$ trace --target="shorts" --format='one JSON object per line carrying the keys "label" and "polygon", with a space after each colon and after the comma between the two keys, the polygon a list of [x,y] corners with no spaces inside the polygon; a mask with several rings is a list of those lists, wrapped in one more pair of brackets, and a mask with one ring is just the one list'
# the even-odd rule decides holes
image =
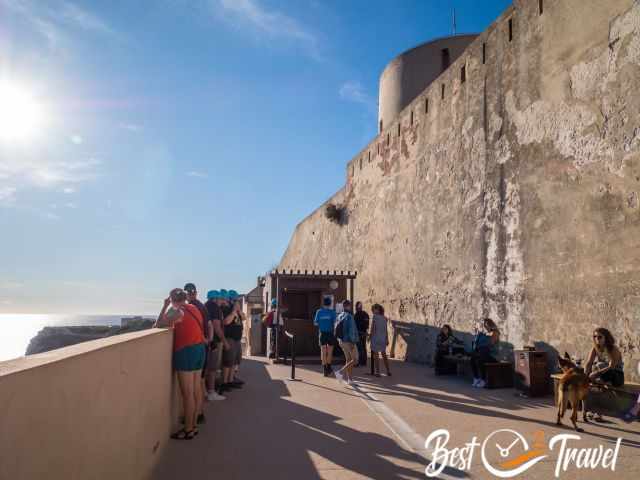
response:
{"label": "shorts", "polygon": [[356,364],[359,362],[359,355],[356,344],[349,342],[339,341],[340,346],[343,351],[345,358],[345,363],[348,363],[352,361]]}
{"label": "shorts", "polygon": [[227,338],[229,345],[229,349],[225,349],[223,352],[223,367],[228,368],[233,367],[240,364],[242,356],[241,345],[240,341]]}
{"label": "shorts", "polygon": [[335,335],[331,332],[320,332],[319,336],[319,340],[320,346],[331,345],[329,346],[334,346],[336,342]]}
{"label": "shorts", "polygon": [[624,374],[622,370],[616,369],[611,369],[604,373],[598,377],[601,381],[605,383],[610,383],[614,387],[620,387],[624,385]]}
{"label": "shorts", "polygon": [[181,348],[180,350],[174,352],[173,357],[173,364],[176,371],[198,371],[203,369],[205,357],[205,344],[196,344]]}

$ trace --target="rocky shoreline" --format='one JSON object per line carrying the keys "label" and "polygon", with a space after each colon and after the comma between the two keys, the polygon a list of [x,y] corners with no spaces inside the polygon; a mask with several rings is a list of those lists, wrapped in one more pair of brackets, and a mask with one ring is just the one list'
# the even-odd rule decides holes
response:
{"label": "rocky shoreline", "polygon": [[32,338],[28,346],[25,354],[29,355],[46,352],[52,350],[88,341],[146,329],[153,327],[154,320],[150,319],[136,318],[137,319],[125,322],[120,326],[115,325],[109,326],[98,325],[92,326],[66,326],[44,327],[36,336]]}

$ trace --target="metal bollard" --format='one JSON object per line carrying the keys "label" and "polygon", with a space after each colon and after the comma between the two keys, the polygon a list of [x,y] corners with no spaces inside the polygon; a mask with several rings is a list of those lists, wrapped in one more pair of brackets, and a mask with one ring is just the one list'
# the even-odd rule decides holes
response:
{"label": "metal bollard", "polygon": [[299,380],[295,378],[295,335],[287,331],[285,331],[285,335],[290,339],[291,351],[291,374],[290,378],[287,378],[287,380],[292,381],[299,381]]}

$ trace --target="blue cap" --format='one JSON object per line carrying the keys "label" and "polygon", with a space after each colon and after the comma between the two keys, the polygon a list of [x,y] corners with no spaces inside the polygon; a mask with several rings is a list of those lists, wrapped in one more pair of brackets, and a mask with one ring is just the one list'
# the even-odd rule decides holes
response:
{"label": "blue cap", "polygon": [[220,294],[220,298],[227,299],[229,298],[228,293],[229,292],[225,289],[220,289],[219,294]]}
{"label": "blue cap", "polygon": [[234,299],[238,298],[239,296],[238,292],[234,290],[229,290],[228,293],[229,298],[233,300]]}
{"label": "blue cap", "polygon": [[271,301],[271,306],[277,306],[277,299],[273,298]]}
{"label": "blue cap", "polygon": [[206,296],[208,300],[209,299],[214,299],[219,298],[220,294],[218,291],[214,290],[209,290],[211,291],[208,291]]}

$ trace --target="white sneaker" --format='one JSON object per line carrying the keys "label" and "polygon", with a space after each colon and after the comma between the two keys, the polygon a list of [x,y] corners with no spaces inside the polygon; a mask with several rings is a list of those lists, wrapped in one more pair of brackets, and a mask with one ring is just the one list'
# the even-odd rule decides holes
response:
{"label": "white sneaker", "polygon": [[356,384],[352,379],[347,380],[347,382],[348,385],[353,387],[357,385]]}
{"label": "white sneaker", "polygon": [[478,383],[476,385],[477,388],[485,388],[486,386],[486,384],[484,380],[480,379]]}
{"label": "white sneaker", "polygon": [[343,375],[340,372],[336,371],[335,374],[336,379],[341,383],[344,383]]}
{"label": "white sneaker", "polygon": [[219,401],[224,400],[227,398],[225,396],[221,395],[214,391],[212,391],[207,394],[207,400],[210,401]]}

